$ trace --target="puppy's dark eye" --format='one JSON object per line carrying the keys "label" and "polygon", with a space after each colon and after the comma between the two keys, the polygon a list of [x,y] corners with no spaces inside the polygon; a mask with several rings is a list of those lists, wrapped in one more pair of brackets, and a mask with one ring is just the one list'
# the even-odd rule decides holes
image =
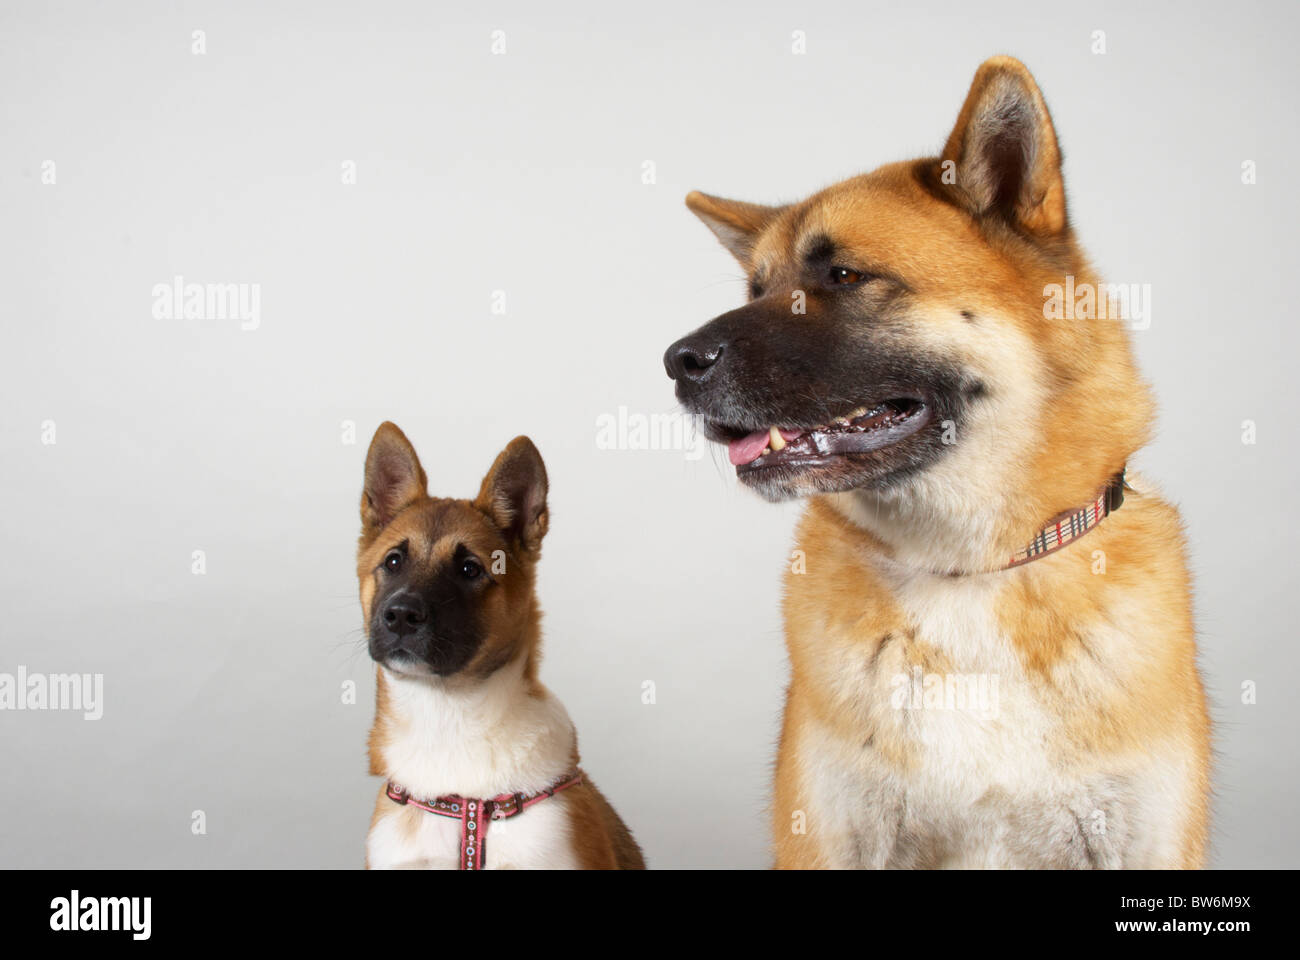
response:
{"label": "puppy's dark eye", "polygon": [[855,284],[861,282],[865,279],[865,275],[850,268],[839,266],[831,266],[829,273],[829,278],[832,283],[837,284]]}
{"label": "puppy's dark eye", "polygon": [[387,555],[383,563],[384,568],[392,573],[399,571],[403,564],[403,554],[399,551],[393,551]]}
{"label": "puppy's dark eye", "polygon": [[761,297],[763,293],[763,287],[756,281],[751,281],[749,287],[749,291],[751,299],[757,299]]}
{"label": "puppy's dark eye", "polygon": [[475,559],[471,558],[467,558],[461,561],[459,569],[461,576],[468,580],[477,580],[484,572],[482,565]]}

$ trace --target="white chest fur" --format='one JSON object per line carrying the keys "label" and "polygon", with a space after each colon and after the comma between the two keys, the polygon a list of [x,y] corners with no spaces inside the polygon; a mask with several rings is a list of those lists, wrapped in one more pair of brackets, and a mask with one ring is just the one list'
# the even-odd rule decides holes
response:
{"label": "white chest fur", "polygon": [[[574,853],[568,816],[564,808],[567,801],[562,794],[531,806],[525,813],[512,818],[489,823],[485,841],[485,869],[577,869],[579,865]],[[462,829],[461,822],[406,806],[393,815],[381,818],[372,828],[367,840],[367,859],[371,869],[459,869]]]}
{"label": "white chest fur", "polygon": [[[521,680],[521,668],[512,664],[469,691],[450,691],[436,681],[385,674],[388,691],[388,734],[381,752],[389,777],[418,797],[457,796],[482,798],[517,792],[527,794],[541,792],[572,769],[575,739],[572,725],[561,703],[546,691],[529,690]],[[372,868],[456,868],[460,859],[461,821],[395,803],[375,821],[367,840],[367,861]],[[561,794],[533,805],[516,817],[491,823],[486,833],[486,868],[576,868],[565,797]]]}
{"label": "white chest fur", "polygon": [[[1157,745],[1147,754],[1109,757],[1102,763],[1073,754],[1064,713],[1127,673],[1130,644],[1113,627],[1088,638],[1098,662],[1080,663],[1071,675],[1068,694],[1026,672],[995,614],[997,577],[939,578],[924,575],[895,582],[895,594],[915,629],[915,643],[886,644],[867,671],[847,654],[833,674],[857,679],[841,693],[860,706],[864,737],[851,741],[815,723],[802,728],[796,748],[822,856],[832,866],[998,867],[1155,866],[1175,857],[1175,819],[1170,817],[1170,802],[1187,793],[1188,772],[1174,748]],[[906,763],[873,748],[867,738],[902,746]],[[927,670],[915,651],[933,650],[945,665],[941,672]]]}

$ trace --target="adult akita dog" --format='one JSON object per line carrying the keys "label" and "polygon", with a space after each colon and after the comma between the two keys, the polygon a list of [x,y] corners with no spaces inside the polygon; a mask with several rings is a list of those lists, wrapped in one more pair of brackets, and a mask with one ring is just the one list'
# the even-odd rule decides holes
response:
{"label": "adult akita dog", "polygon": [[1047,107],[1029,71],[1017,60],[1000,56],[982,64],[940,157],[887,165],[790,205],[765,206],[691,193],[686,202],[739,260],[748,274],[750,301],[671,345],[664,359],[680,399],[728,449],[741,482],[771,500],[811,496],[796,536],[803,559],[785,578],[784,614],[791,672],[776,768],[772,828],[779,867],[1197,867],[1205,862],[1210,751],[1209,721],[1197,664],[1184,542],[1177,511],[1124,466],[1148,436],[1153,408],[1121,322],[1097,318],[1084,297],[1067,319],[1046,319],[1049,292],[1073,278],[1073,290],[1102,290],[1069,225],[1058,142]]}

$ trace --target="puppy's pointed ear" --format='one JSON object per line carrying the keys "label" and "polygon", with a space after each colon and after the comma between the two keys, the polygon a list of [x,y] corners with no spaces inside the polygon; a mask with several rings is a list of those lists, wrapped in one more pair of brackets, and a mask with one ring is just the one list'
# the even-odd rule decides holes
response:
{"label": "puppy's pointed ear", "polygon": [[406,506],[416,500],[427,496],[427,478],[414,449],[404,434],[395,424],[385,421],[376,431],[369,448],[366,460],[364,487],[361,499],[361,515],[364,537],[372,536],[385,526]]}
{"label": "puppy's pointed ear", "polygon": [[743,266],[748,267],[755,242],[758,236],[784,208],[729,200],[692,190],[686,197],[686,206],[705,223],[721,242]]}
{"label": "puppy's pointed ear", "polygon": [[1059,146],[1047,106],[1030,72],[1019,60],[1003,56],[988,60],[979,67],[955,126],[943,150],[938,177],[958,203],[978,217],[998,216],[1020,231],[1041,239],[1059,235],[1067,226],[1066,203]]}
{"label": "puppy's pointed ear", "polygon": [[512,545],[517,544],[527,552],[536,553],[548,526],[547,496],[548,484],[544,461],[529,437],[519,436],[514,439],[497,458],[483,481],[474,505],[493,521]]}

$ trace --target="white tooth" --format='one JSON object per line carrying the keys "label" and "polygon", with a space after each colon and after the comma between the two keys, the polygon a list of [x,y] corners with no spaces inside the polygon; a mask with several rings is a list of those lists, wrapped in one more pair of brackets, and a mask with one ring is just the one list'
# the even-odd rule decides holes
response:
{"label": "white tooth", "polygon": [[849,419],[855,419],[858,417],[865,415],[868,412],[866,407],[860,407],[854,411],[849,415]]}
{"label": "white tooth", "polygon": [[837,417],[834,421],[835,424],[842,426],[847,426],[850,421],[848,417]]}
{"label": "white tooth", "polygon": [[772,451],[771,447],[765,447],[761,456],[765,456],[770,455]]}
{"label": "white tooth", "polygon": [[770,449],[774,451],[782,451],[786,446],[786,442],[777,427],[772,426],[769,433]]}

